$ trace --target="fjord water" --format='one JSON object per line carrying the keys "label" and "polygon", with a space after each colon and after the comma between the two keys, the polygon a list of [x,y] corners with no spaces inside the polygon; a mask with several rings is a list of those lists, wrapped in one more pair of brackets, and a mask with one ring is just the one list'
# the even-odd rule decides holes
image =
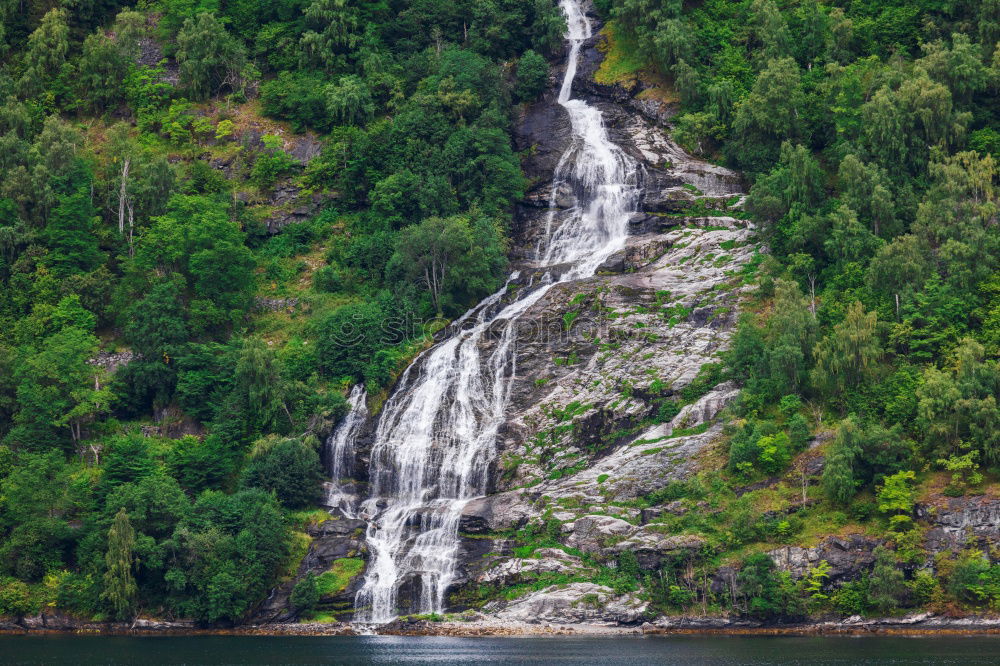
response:
{"label": "fjord water", "polygon": [[299,637],[209,636],[175,637],[0,636],[0,664],[91,665],[141,664],[145,666],[250,664],[287,665],[333,664],[350,666],[366,664],[446,666],[476,664],[505,666],[555,664],[624,666],[717,664],[721,665],[868,664],[920,665],[925,664],[996,664],[1000,655],[1000,636],[888,637],[762,637],[728,636],[487,638],[400,637],[386,636],[356,637]]}
{"label": "fjord water", "polygon": [[[365,537],[371,554],[363,585],[356,596],[356,622],[381,624],[396,618],[400,586],[407,585],[413,589],[408,609],[412,613],[443,612],[445,594],[455,577],[459,543],[458,529],[462,511],[469,500],[486,493],[488,467],[495,457],[497,432],[504,419],[515,368],[515,329],[518,319],[555,284],[592,275],[600,264],[625,245],[629,215],[635,210],[639,195],[637,164],[609,139],[599,110],[571,96],[580,46],[593,32],[579,0],[561,0],[568,24],[568,62],[557,101],[566,111],[572,127],[572,141],[556,168],[545,237],[537,250],[537,278],[510,300],[511,286],[517,275],[458,322],[449,337],[420,356],[402,377],[380,415],[370,461],[370,494],[359,513],[370,521]],[[555,192],[568,192],[573,205],[559,210],[555,205]],[[488,338],[491,349],[483,351]]]}

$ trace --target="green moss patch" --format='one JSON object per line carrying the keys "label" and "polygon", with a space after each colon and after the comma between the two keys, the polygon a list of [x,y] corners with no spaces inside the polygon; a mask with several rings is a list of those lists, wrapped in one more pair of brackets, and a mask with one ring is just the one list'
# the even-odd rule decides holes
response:
{"label": "green moss patch", "polygon": [[321,598],[335,595],[345,590],[352,580],[364,571],[364,560],[360,558],[343,558],[334,561],[330,569],[317,577],[317,587]]}

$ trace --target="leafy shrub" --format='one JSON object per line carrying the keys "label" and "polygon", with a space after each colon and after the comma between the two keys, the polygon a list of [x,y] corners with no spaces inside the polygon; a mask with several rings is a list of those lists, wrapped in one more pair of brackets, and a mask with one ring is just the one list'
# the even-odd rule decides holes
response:
{"label": "leafy shrub", "polygon": [[533,50],[527,50],[518,61],[516,76],[517,80],[515,91],[520,101],[530,101],[536,99],[542,92],[548,83],[549,67],[547,62],[543,57]]}
{"label": "leafy shrub", "polygon": [[746,601],[746,614],[761,619],[772,619],[784,616],[793,616],[799,614],[798,597],[788,574],[784,572],[778,572],[772,559],[764,553],[758,553],[748,557],[744,562],[737,577],[738,590]]}
{"label": "leafy shrub", "polygon": [[327,112],[324,89],[327,82],[321,75],[309,72],[281,72],[276,79],[263,83],[260,92],[263,112],[273,117],[290,121],[295,132],[301,132],[308,128],[313,128],[322,131],[330,127],[330,118]]}
{"label": "leafy shrub", "polygon": [[14,579],[0,579],[0,615],[5,615],[17,617],[34,614],[37,610],[38,604],[32,600],[30,589],[24,582]]}
{"label": "leafy shrub", "polygon": [[210,435],[202,439],[188,435],[175,441],[167,456],[167,465],[171,474],[181,486],[195,495],[206,489],[219,488],[226,479],[234,472],[234,455],[230,447],[226,446],[218,435]]}
{"label": "leafy shrub", "polygon": [[261,154],[255,161],[250,174],[250,180],[253,184],[262,189],[271,187],[281,177],[293,171],[297,166],[297,162],[288,154],[280,150],[276,150],[272,152]]}
{"label": "leafy shrub", "polygon": [[332,377],[351,377],[359,381],[365,379],[366,369],[379,350],[391,344],[395,333],[391,330],[386,330],[388,317],[378,303],[368,302],[343,306],[326,317],[317,325],[319,368],[325,374]]}
{"label": "leafy shrub", "polygon": [[983,586],[984,581],[988,581],[990,577],[991,567],[981,551],[971,550],[962,553],[956,562],[948,579],[947,587],[950,594],[960,601],[971,603],[976,603],[988,597]]}
{"label": "leafy shrub", "polygon": [[288,508],[299,508],[307,506],[318,500],[320,491],[320,483],[323,478],[319,456],[314,448],[297,439],[284,439],[273,445],[265,447],[265,450],[252,459],[242,475],[242,486],[249,488],[259,488],[274,492],[279,501]]}
{"label": "leafy shrub", "polygon": [[344,289],[344,281],[337,267],[333,266],[324,266],[313,272],[313,287],[318,291],[328,293],[335,293]]}
{"label": "leafy shrub", "polygon": [[300,613],[312,610],[319,601],[320,595],[316,581],[316,577],[313,572],[309,572],[294,585],[290,598],[290,603],[295,610]]}

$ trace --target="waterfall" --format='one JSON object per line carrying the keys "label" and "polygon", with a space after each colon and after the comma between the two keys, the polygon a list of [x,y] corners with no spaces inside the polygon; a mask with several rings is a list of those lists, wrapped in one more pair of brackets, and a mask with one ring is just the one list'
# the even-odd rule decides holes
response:
{"label": "waterfall", "polygon": [[[624,246],[630,214],[635,210],[639,195],[637,163],[609,140],[600,112],[583,101],[570,98],[581,44],[593,33],[578,0],[560,0],[568,24],[568,60],[558,99],[572,123],[572,141],[556,168],[545,239],[538,251],[540,265],[551,269],[539,283],[522,289],[512,302],[503,303],[511,281],[472,310],[449,337],[422,354],[403,375],[380,415],[370,462],[370,494],[360,511],[369,521],[366,537],[371,556],[364,582],[355,599],[357,622],[382,623],[395,619],[400,586],[412,585],[415,601],[410,611],[420,613],[443,612],[445,593],[456,577],[460,518],[467,502],[486,493],[488,467],[495,457],[497,433],[505,415],[514,375],[516,321],[556,283],[590,276],[603,261]],[[562,211],[555,208],[555,191],[561,187],[572,190],[575,205]],[[486,330],[490,330],[491,351],[483,353]]]}
{"label": "waterfall", "polygon": [[341,421],[331,434],[326,443],[330,467],[331,484],[326,505],[340,510],[349,518],[355,518],[354,495],[341,485],[341,480],[352,475],[355,461],[354,442],[361,427],[367,417],[367,395],[361,384],[353,386],[348,398],[349,412]]}

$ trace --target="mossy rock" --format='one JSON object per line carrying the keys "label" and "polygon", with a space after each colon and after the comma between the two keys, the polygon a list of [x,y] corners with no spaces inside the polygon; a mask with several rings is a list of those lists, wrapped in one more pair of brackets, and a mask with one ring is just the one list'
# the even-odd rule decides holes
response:
{"label": "mossy rock", "polygon": [[327,571],[317,576],[316,583],[321,599],[334,597],[345,591],[352,581],[363,572],[365,564],[362,558],[342,558],[334,561]]}

